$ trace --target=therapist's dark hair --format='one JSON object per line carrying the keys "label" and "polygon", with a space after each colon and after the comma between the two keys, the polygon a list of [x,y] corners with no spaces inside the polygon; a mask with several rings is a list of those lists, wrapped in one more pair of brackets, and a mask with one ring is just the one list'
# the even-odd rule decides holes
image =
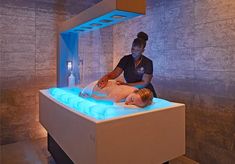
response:
{"label": "therapist's dark hair", "polygon": [[135,38],[132,44],[132,46],[136,46],[145,48],[146,44],[146,42],[148,39],[148,35],[147,34],[143,32],[139,32],[137,35],[137,36],[136,40]]}

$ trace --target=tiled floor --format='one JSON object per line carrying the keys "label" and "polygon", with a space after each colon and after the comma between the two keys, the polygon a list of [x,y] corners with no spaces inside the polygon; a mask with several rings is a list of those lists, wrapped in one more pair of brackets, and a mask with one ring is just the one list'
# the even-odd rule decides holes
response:
{"label": "tiled floor", "polygon": [[[0,146],[1,159],[0,164],[55,164],[55,162],[48,151],[47,150],[47,139],[45,138],[44,138],[32,141],[27,141],[19,142],[11,144]],[[197,162],[193,161],[183,156],[178,158],[171,161],[170,160],[170,164],[198,164]]]}
{"label": "tiled floor", "polygon": [[18,143],[9,144],[1,146],[1,164],[55,164],[55,162],[48,151],[47,150],[47,139],[45,138],[42,139],[30,141],[16,142]]}

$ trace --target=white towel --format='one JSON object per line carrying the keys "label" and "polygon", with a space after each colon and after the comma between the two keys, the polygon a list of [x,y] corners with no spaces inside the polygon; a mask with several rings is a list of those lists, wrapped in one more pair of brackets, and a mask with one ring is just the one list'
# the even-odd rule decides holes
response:
{"label": "white towel", "polygon": [[96,85],[98,81],[98,80],[95,81],[86,86],[81,92],[82,95],[86,95],[91,96],[94,88]]}

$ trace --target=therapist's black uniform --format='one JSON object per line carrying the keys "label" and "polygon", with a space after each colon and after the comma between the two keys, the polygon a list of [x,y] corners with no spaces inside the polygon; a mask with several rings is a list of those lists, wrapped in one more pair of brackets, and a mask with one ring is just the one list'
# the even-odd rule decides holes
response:
{"label": "therapist's black uniform", "polygon": [[[141,58],[142,58],[140,63],[139,63],[137,67],[135,67],[135,62],[133,57],[131,56],[133,55],[127,55],[123,57],[122,58],[119,62],[117,66],[118,67],[122,68],[124,72],[124,77],[127,83],[133,83],[142,81],[143,75],[146,74],[152,75],[153,73],[153,67],[152,60],[142,55]],[[151,83],[150,83],[144,88],[147,88],[151,90],[152,92],[154,97],[157,97],[156,93]]]}

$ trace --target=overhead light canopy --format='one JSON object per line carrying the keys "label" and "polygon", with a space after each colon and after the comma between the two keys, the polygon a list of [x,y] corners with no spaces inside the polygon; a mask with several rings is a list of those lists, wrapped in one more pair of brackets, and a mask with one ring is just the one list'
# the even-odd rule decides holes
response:
{"label": "overhead light canopy", "polygon": [[95,5],[83,11],[76,16],[64,22],[60,25],[59,30],[61,33],[74,32],[86,32],[91,31],[105,27],[111,25],[124,21],[137,16],[145,14],[146,2],[146,0],[103,0]]}
{"label": "overhead light canopy", "polygon": [[75,77],[75,82],[77,85],[80,81],[79,67],[80,61],[78,53],[78,44],[79,34],[82,33],[92,31],[124,21],[137,16],[145,14],[146,0],[103,0],[95,5],[83,11],[76,16],[66,21],[61,23],[58,28],[58,32],[59,36],[58,42],[57,71],[57,87],[63,87],[68,86],[68,81],[67,77],[70,75],[68,71],[72,72]]}

